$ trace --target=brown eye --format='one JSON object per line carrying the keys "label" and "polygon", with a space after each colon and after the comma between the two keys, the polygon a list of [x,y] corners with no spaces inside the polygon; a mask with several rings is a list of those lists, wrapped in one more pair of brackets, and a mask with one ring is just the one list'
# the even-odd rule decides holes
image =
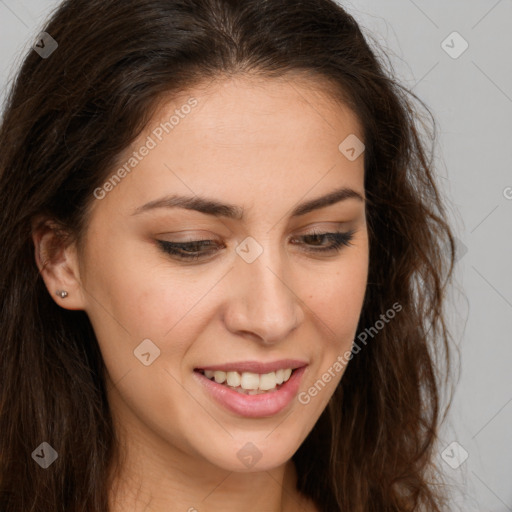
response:
{"label": "brown eye", "polygon": [[[345,232],[314,232],[303,235],[291,240],[301,240],[304,245],[309,246],[306,250],[307,252],[326,253],[332,253],[339,252],[343,246],[350,246],[355,230]],[[160,247],[165,253],[182,260],[197,260],[203,257],[207,257],[211,255],[215,252],[218,245],[214,240],[198,240],[187,242],[173,242],[157,240]],[[323,241],[331,242],[326,246],[322,244]],[[208,250],[201,250],[204,248],[211,248]]]}
{"label": "brown eye", "polygon": [[322,246],[314,242],[307,244],[313,247],[306,250],[316,252],[339,252],[343,246],[350,246],[355,230],[352,230],[347,232],[314,232],[303,235],[298,239],[307,240],[327,240],[331,242],[329,246]]}
{"label": "brown eye", "polygon": [[158,240],[157,242],[165,253],[178,257],[180,259],[196,260],[205,255],[206,254],[211,254],[213,250],[205,251],[200,251],[200,247],[210,247],[217,244],[212,240],[199,240],[188,242],[183,242],[181,243]]}

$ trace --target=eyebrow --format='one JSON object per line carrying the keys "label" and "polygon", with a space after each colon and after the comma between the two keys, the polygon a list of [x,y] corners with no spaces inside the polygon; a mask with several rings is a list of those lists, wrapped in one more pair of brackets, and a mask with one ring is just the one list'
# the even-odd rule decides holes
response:
{"label": "eyebrow", "polygon": [[[218,217],[223,217],[238,220],[244,220],[244,209],[239,206],[227,203],[223,203],[211,198],[196,196],[171,195],[151,201],[135,209],[132,215],[135,215],[155,209],[160,208],[183,208]],[[291,213],[291,217],[296,217],[305,215],[315,210],[323,208],[351,198],[364,202],[365,200],[360,193],[350,188],[344,187],[335,190],[323,196],[301,203],[294,208]]]}

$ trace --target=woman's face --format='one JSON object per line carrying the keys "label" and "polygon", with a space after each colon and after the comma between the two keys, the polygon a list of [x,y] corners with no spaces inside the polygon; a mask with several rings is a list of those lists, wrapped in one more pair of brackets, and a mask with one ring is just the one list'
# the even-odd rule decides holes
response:
{"label": "woman's face", "polygon": [[[360,125],[354,115],[301,81],[230,79],[192,90],[160,108],[144,134],[126,151],[107,178],[110,184],[96,190],[80,264],[81,300],[95,330],[108,373],[109,399],[116,422],[131,440],[165,460],[179,461],[185,471],[198,462],[233,471],[259,471],[277,467],[291,458],[324,410],[344,372],[345,352],[351,350],[367,283],[368,247],[364,197],[364,159],[356,138],[363,139]],[[310,203],[342,189],[349,192],[328,203]],[[340,247],[336,252],[336,238],[313,234],[352,232],[349,246],[345,235],[339,235]],[[180,248],[172,244],[204,241]],[[234,391],[239,385],[252,391]],[[185,259],[188,253],[200,258]]]}

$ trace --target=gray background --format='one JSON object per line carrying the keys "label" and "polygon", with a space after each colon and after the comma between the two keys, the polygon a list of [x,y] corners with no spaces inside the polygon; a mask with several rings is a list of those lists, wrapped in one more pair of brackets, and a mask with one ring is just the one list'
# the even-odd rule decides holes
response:
{"label": "gray background", "polygon": [[[454,342],[460,349],[462,365],[453,404],[441,434],[442,441],[437,451],[437,460],[453,490],[453,509],[468,512],[512,512],[512,374],[509,367],[512,356],[512,274],[510,270],[512,245],[512,0],[385,0],[358,0],[341,3],[361,24],[364,31],[390,54],[398,77],[428,105],[438,122],[437,169],[440,183],[449,199],[452,221],[459,243],[459,258],[456,271],[458,286],[451,295],[450,319]],[[24,53],[29,51],[48,14],[58,2],[53,0],[0,0],[0,77],[2,101]],[[455,31],[468,43],[468,50],[454,58],[463,47],[463,40],[449,35]],[[469,456],[462,463],[464,451]]]}

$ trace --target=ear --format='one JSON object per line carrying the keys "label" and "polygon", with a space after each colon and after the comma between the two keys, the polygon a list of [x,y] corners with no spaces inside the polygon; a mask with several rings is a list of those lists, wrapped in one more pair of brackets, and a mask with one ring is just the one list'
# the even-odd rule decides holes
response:
{"label": "ear", "polygon": [[[38,219],[32,223],[32,237],[35,249],[35,259],[41,275],[51,296],[59,306],[71,310],[85,310],[84,296],[80,279],[78,256],[75,243],[70,243],[66,236],[65,231],[52,221]],[[68,295],[64,298],[57,294],[58,291],[66,291]]]}

